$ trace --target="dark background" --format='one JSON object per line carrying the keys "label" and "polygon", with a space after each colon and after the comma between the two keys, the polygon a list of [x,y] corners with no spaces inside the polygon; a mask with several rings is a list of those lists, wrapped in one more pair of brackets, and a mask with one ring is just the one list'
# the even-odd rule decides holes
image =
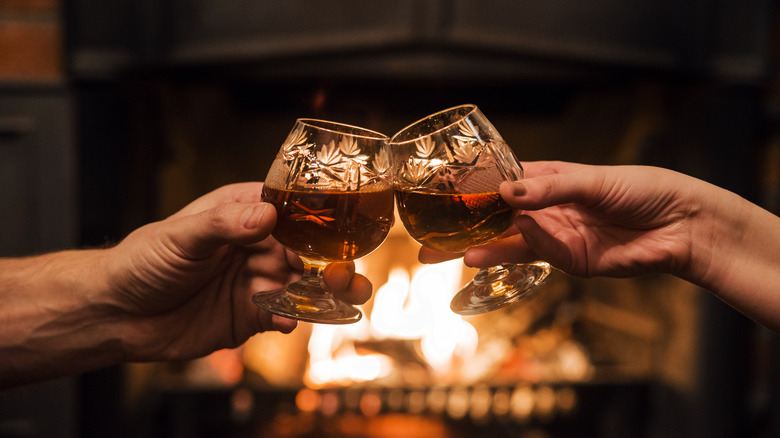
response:
{"label": "dark background", "polygon": [[[336,119],[390,133],[427,114],[463,102],[477,103],[523,160],[556,159],[601,164],[653,164],[679,170],[721,185],[771,209],[778,208],[777,162],[778,126],[776,3],[769,1],[596,1],[426,0],[415,1],[85,0],[24,2],[0,0],[0,44],[27,55],[7,58],[0,85],[0,190],[2,255],[14,256],[76,246],[100,246],[117,241],[135,227],[170,214],[191,199],[227,182],[261,178],[296,116]],[[681,436],[775,436],[778,432],[777,339],[707,294],[701,294],[696,331],[704,334],[696,347],[695,393],[679,416],[651,403],[645,435],[671,429]],[[0,394],[0,436],[114,436],[128,424],[123,409],[124,380],[121,366]],[[18,26],[53,28],[50,43],[35,46],[12,31]]]}

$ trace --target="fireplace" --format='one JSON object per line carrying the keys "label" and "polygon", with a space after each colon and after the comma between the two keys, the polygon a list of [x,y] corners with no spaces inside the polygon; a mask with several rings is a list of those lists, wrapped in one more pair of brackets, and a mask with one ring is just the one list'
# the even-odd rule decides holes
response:
{"label": "fireplace", "polygon": [[[751,363],[766,346],[762,331],[690,284],[664,275],[631,279],[576,279],[556,271],[534,298],[502,310],[464,319],[449,312],[448,302],[454,290],[474,274],[458,260],[424,267],[416,261],[417,248],[398,221],[381,248],[356,263],[374,285],[374,297],[362,308],[365,316],[361,323],[345,326],[301,325],[292,335],[260,334],[240,348],[186,363],[129,365],[121,369],[123,418],[130,418],[141,434],[204,436],[225,433],[250,436],[304,437],[309,436],[515,436],[523,432],[536,436],[676,436],[700,430],[700,409],[722,409],[723,399],[709,399],[709,380],[702,382],[704,373],[731,374]],[[560,159],[598,163],[652,162],[698,170],[700,150],[674,151],[677,136],[687,138],[685,120],[674,121],[680,109],[668,108],[670,98],[685,95],[690,106],[700,99],[699,91],[658,80],[628,79],[607,84],[542,84],[534,86],[447,84],[426,92],[426,102],[407,107],[424,88],[413,84],[345,85],[339,81],[257,83],[243,79],[224,83],[211,77],[172,78],[168,75],[141,79],[144,89],[153,82],[153,92],[131,102],[138,106],[132,114],[154,114],[153,118],[131,118],[136,135],[148,143],[135,145],[128,161],[137,166],[130,178],[147,178],[149,193],[128,198],[128,205],[159,218],[171,213],[194,197],[224,183],[261,178],[296,117],[307,116],[341,120],[389,133],[456,100],[478,102],[521,159]],[[712,333],[730,349],[707,351]],[[717,388],[740,394],[745,383]],[[146,157],[158,155],[151,173]],[[127,81],[131,90],[139,86],[135,77]]]}
{"label": "fireplace", "polygon": [[[150,17],[151,31],[139,38],[140,23],[118,22],[114,33],[96,34],[85,26],[72,31],[70,64],[79,101],[83,172],[84,243],[100,244],[148,221],[164,217],[196,197],[225,183],[262,179],[297,116],[337,120],[391,134],[426,114],[460,103],[477,103],[522,161],[556,159],[598,164],[650,164],[668,167],[701,177],[755,199],[774,199],[777,168],[770,165],[777,138],[775,97],[765,74],[768,52],[759,42],[768,12],[757,2],[738,13],[723,4],[714,10],[643,2],[621,9],[607,1],[573,11],[529,2],[521,9],[501,0],[484,9],[469,1],[424,1],[375,6],[340,1],[318,16],[309,9],[295,29],[280,29],[273,17],[289,18],[298,2],[272,7],[255,2],[199,2],[121,3],[137,17]],[[356,264],[375,286],[360,323],[341,327],[302,324],[292,335],[260,334],[236,350],[219,351],[203,359],[173,364],[132,364],[87,375],[83,381],[85,430],[97,436],[118,422],[138,436],[409,437],[531,436],[535,437],[724,436],[771,429],[776,339],[695,286],[663,275],[629,279],[577,279],[556,271],[533,299],[484,315],[462,318],[448,311],[449,296],[472,274],[459,260],[425,267],[416,262],[417,247],[398,222],[383,246]],[[88,23],[103,6],[77,0],[69,13],[74,23]],[[90,187],[110,174],[120,181],[102,193]],[[671,31],[652,33],[647,20]],[[521,17],[525,28],[510,24]],[[113,388],[107,404],[104,388]]]}

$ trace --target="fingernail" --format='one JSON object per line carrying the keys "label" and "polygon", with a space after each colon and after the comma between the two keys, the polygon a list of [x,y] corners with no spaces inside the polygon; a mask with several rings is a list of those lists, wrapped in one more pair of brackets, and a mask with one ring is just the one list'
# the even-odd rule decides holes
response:
{"label": "fingernail", "polygon": [[267,204],[261,203],[248,208],[243,212],[241,217],[241,221],[244,227],[248,229],[253,229],[257,227],[268,206]]}
{"label": "fingernail", "polygon": [[512,192],[513,196],[522,196],[526,194],[527,193],[527,189],[525,185],[521,182],[516,182],[512,183]]}

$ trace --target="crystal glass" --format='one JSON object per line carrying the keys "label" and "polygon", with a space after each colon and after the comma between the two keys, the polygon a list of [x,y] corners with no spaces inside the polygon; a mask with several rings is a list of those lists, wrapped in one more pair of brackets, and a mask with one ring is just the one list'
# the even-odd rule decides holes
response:
{"label": "crystal glass", "polygon": [[310,322],[340,324],[357,322],[363,314],[355,307],[338,299],[322,287],[322,271],[329,262],[354,260],[373,251],[384,241],[394,221],[394,209],[388,138],[383,134],[362,128],[323,120],[299,119],[278,152],[266,178],[262,194],[263,200],[275,205],[278,220],[272,235],[281,243],[300,256],[304,264],[302,279],[283,288],[255,294],[252,299],[256,305],[275,314]]}
{"label": "crystal glass", "polygon": [[[471,104],[454,107],[431,115],[412,124],[394,135],[390,141],[394,178],[394,188],[399,215],[409,234],[423,246],[440,251],[457,252],[498,239],[512,225],[514,210],[498,195],[499,184],[505,180],[517,180],[523,178],[523,169],[511,150],[496,130],[476,106]],[[528,264],[504,264],[480,270],[471,282],[456,294],[451,303],[452,310],[458,314],[471,315],[494,310],[527,296],[545,281],[551,268],[545,261]]]}

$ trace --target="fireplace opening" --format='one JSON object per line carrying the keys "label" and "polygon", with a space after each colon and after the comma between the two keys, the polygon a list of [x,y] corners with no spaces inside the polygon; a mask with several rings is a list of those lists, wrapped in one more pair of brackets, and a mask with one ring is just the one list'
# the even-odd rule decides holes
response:
{"label": "fireplace opening", "polygon": [[[462,318],[449,311],[449,298],[475,273],[458,260],[425,266],[416,261],[417,246],[397,220],[385,244],[356,263],[374,285],[374,297],[362,307],[365,318],[355,325],[332,326],[301,323],[291,335],[260,333],[238,349],[219,351],[202,359],[177,364],[133,364],[122,369],[128,418],[142,433],[201,435],[230,433],[240,436],[306,437],[323,436],[531,436],[680,436],[700,428],[697,411],[702,407],[702,352],[711,324],[706,293],[683,281],[663,275],[632,279],[577,279],[556,271],[532,299],[488,314]],[[129,161],[138,171],[129,173],[155,189],[127,204],[154,217],[165,217],[191,199],[224,183],[261,179],[296,117],[316,117],[351,123],[390,134],[426,114],[456,103],[476,102],[522,160],[556,159],[598,164],[658,164],[695,173],[700,170],[702,150],[696,146],[682,149],[676,145],[703,133],[691,131],[689,109],[706,106],[699,89],[661,79],[523,84],[420,83],[316,81],[250,81],[245,78],[215,81],[207,75],[133,79],[126,85],[130,91],[140,83],[147,92],[132,99],[134,129],[142,143],[135,144]],[[737,315],[736,328],[748,325]],[[148,156],[157,157],[150,169]]]}

